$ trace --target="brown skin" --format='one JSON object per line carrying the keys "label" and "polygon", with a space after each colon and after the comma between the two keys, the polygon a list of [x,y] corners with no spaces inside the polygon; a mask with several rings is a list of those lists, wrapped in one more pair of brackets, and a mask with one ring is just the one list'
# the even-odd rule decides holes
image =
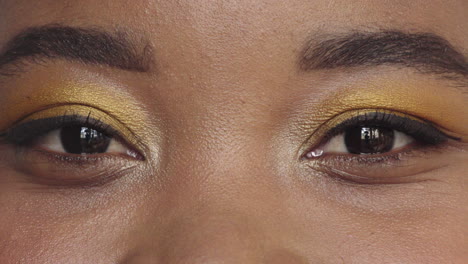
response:
{"label": "brown skin", "polygon": [[[111,0],[52,1],[4,0],[0,3],[0,47],[24,28],[52,23],[127,32],[132,40],[147,40],[154,52],[155,67],[148,73],[137,73],[64,61],[55,61],[31,66],[21,77],[3,78],[0,98],[17,87],[31,87],[40,82],[83,81],[90,83],[119,83],[141,110],[131,113],[136,116],[144,116],[146,131],[142,133],[145,161],[135,161],[116,158],[115,163],[136,165],[109,184],[92,188],[57,188],[27,181],[3,160],[0,166],[0,263],[467,263],[468,179],[467,126],[460,126],[453,133],[465,138],[442,152],[428,151],[423,155],[446,164],[421,176],[426,181],[391,185],[356,185],[336,182],[305,169],[297,153],[311,132],[291,128],[311,117],[320,120],[320,103],[348,82],[379,78],[399,82],[399,86],[424,81],[442,92],[448,81],[421,75],[408,70],[380,68],[350,73],[340,70],[305,73],[298,73],[296,64],[298,51],[311,38],[349,30],[382,28],[436,33],[447,39],[462,52],[468,50],[467,1],[385,1],[371,0],[347,1],[189,1]],[[457,98],[466,104],[468,98],[459,92],[444,93],[448,112],[462,123],[467,117],[462,105],[448,105]],[[13,153],[10,146],[1,146],[0,154],[6,157]],[[97,166],[88,166],[88,173],[99,174]],[[427,164],[414,161],[423,169]]]}

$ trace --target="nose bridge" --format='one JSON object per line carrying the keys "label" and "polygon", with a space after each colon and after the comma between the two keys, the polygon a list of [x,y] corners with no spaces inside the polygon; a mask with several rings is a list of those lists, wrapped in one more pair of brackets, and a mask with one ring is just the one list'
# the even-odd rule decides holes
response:
{"label": "nose bridge", "polygon": [[273,140],[273,136],[269,133],[268,122],[254,122],[256,117],[250,113],[237,113],[237,119],[230,119],[225,115],[208,115],[209,119],[196,119],[191,121],[184,130],[175,130],[163,153],[162,175],[154,175],[164,180],[160,192],[151,194],[150,202],[146,204],[151,212],[146,214],[144,231],[145,240],[134,257],[124,263],[154,263],[156,258],[161,263],[308,263],[294,253],[293,249],[284,246],[283,242],[291,239],[291,231],[281,224],[288,221],[287,203],[281,200],[281,192],[285,191],[281,184],[280,174],[272,163],[271,155],[267,151]]}
{"label": "nose bridge", "polygon": [[263,185],[274,180],[275,173],[265,153],[271,144],[274,136],[270,127],[271,117],[267,111],[263,111],[261,107],[255,106],[249,111],[242,109],[242,102],[234,100],[221,102],[217,99],[211,99],[211,104],[194,107],[193,111],[199,113],[188,117],[180,115],[169,127],[170,135],[162,148],[160,170],[169,188],[183,191],[198,191],[198,195],[213,195],[219,192],[226,194],[231,190],[235,191],[241,189],[247,191],[256,184]]}
{"label": "nose bridge", "polygon": [[[158,263],[264,263],[265,256],[270,254],[267,249],[277,247],[270,241],[281,242],[281,230],[277,219],[272,219],[267,215],[279,215],[278,211],[282,203],[274,199],[281,190],[275,179],[277,174],[266,155],[267,146],[271,145],[272,137],[270,126],[272,117],[260,100],[249,99],[247,91],[238,98],[219,92],[215,96],[207,97],[190,105],[190,111],[197,115],[182,115],[188,106],[177,113],[173,108],[169,112],[178,117],[172,119],[168,126],[171,133],[162,149],[161,175],[154,176],[163,179],[162,191],[155,195],[158,205],[149,221],[151,225],[156,225],[155,231],[148,232],[146,244],[150,246],[142,252],[142,256],[149,255],[160,260]],[[286,256],[293,255],[286,251],[276,255]],[[270,239],[273,233],[275,239]]]}
{"label": "nose bridge", "polygon": [[266,254],[265,249],[276,246],[269,244],[273,240],[269,238],[272,232],[276,235],[274,241],[281,241],[281,236],[277,222],[266,217],[272,213],[278,215],[277,208],[281,207],[272,194],[280,191],[274,181],[274,174],[268,167],[259,148],[263,143],[250,137],[245,137],[236,144],[236,133],[233,128],[230,135],[223,139],[209,135],[205,137],[200,136],[199,141],[188,146],[182,146],[189,142],[181,143],[181,154],[179,159],[170,159],[165,169],[167,181],[163,192],[159,194],[158,203],[162,205],[155,211],[149,224],[157,226],[154,232],[147,234],[147,243],[150,247],[141,254],[154,254],[147,259],[159,258],[159,263],[263,263]]}

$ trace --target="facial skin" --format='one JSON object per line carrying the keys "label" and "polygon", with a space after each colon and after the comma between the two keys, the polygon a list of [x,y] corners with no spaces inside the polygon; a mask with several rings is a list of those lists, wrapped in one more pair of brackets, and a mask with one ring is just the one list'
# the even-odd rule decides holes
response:
{"label": "facial skin", "polygon": [[[458,61],[461,71],[454,73],[412,62],[377,62],[383,55],[364,65],[298,67],[307,44],[314,46],[326,40],[359,32],[393,32],[434,34],[446,40],[459,53],[466,56],[468,48],[468,3],[464,0],[398,1],[359,0],[353,1],[298,0],[278,1],[204,1],[108,0],[54,1],[0,0],[0,51],[5,51],[10,41],[26,29],[44,26],[71,27],[105,32],[131,43],[135,54],[145,54],[138,67],[114,67],[96,61],[59,56],[24,60],[8,67],[0,77],[0,132],[22,123],[71,113],[100,120],[119,132],[119,143],[139,154],[133,157],[124,151],[85,158],[61,159],[49,152],[47,142],[24,148],[0,140],[0,263],[370,263],[465,263],[468,258],[468,122],[466,61]],[[332,153],[316,159],[304,159],[304,153],[321,144],[325,133],[344,119],[364,109],[375,110],[429,122],[451,138],[442,145],[399,155],[399,160],[390,158],[361,161]]]}

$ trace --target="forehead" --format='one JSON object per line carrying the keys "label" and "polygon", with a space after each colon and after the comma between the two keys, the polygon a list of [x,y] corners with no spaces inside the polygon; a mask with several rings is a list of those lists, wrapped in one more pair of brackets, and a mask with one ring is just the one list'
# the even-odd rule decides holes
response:
{"label": "forehead", "polygon": [[143,0],[91,0],[63,1],[1,0],[0,17],[3,27],[1,31],[2,37],[9,32],[32,25],[54,23],[65,23],[83,26],[87,25],[129,29],[137,33],[156,37],[162,34],[185,32],[193,38],[198,36],[202,39],[209,39],[215,36],[219,39],[221,33],[223,38],[232,42],[249,40],[252,36],[256,38],[274,35],[280,39],[306,33],[324,33],[360,29],[384,28],[429,31],[436,33],[453,41],[467,43],[468,29],[459,24],[465,23],[468,10],[468,2],[463,0],[417,0],[413,1],[399,0],[388,1],[374,0],[338,0],[334,1],[324,0],[252,1],[248,0],[236,1],[219,1],[201,0],[179,1]]}
{"label": "forehead", "polygon": [[28,27],[55,24],[124,32],[134,42],[148,44],[154,48],[154,60],[159,73],[157,80],[164,96],[195,93],[201,96],[222,92],[220,87],[229,87],[229,91],[241,93],[248,87],[250,92],[255,91],[261,92],[272,87],[284,87],[274,81],[281,82],[293,76],[298,54],[307,42],[324,40],[330,35],[360,31],[395,30],[434,33],[446,39],[464,53],[468,44],[468,30],[466,17],[468,2],[463,0],[417,0],[413,1],[399,0],[388,1],[376,0],[323,0],[253,1],[249,0],[229,1],[196,0],[186,1],[146,0],[83,0],[67,1],[45,0],[41,1],[25,0],[0,0],[0,48],[16,34]]}

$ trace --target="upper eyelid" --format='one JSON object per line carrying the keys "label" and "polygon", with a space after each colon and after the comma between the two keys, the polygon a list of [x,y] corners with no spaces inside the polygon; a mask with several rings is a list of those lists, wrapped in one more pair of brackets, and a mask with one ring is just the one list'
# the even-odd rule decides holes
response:
{"label": "upper eyelid", "polygon": [[[399,116],[395,114],[391,114],[383,113],[380,120],[378,118],[379,112],[374,113],[367,113],[367,114],[354,117],[352,121],[350,121],[354,123],[345,124],[349,119],[338,125],[339,126],[334,128],[337,132],[339,129],[343,130],[350,126],[363,124],[364,125],[388,125],[389,128],[394,128],[394,129],[404,133],[409,133],[410,136],[415,136],[411,134],[414,133],[421,132],[421,129],[428,129],[427,133],[437,137],[435,138],[425,138],[427,141],[434,140],[434,144],[447,138],[449,138],[452,136],[447,135],[429,123],[421,120],[421,121],[407,117]],[[367,115],[374,115],[374,117],[368,118]],[[409,127],[412,125],[417,127]],[[452,138],[457,140],[459,138]],[[371,122],[375,122],[374,124]],[[335,135],[337,134],[335,131]]]}
{"label": "upper eyelid", "polygon": [[[427,126],[432,126],[424,121],[418,121],[407,117],[399,116],[395,114],[391,113],[380,112],[376,111],[377,112],[367,112],[363,114],[359,114],[343,121],[336,126],[332,128],[329,132],[332,136],[339,134],[343,130],[349,127],[362,124],[371,125],[375,124],[376,125],[380,125],[386,123],[390,125],[399,126],[403,125],[407,122],[415,123]],[[396,124],[395,119],[400,123]]]}
{"label": "upper eyelid", "polygon": [[[150,134],[145,134],[147,128],[143,126],[136,126],[133,123],[125,122],[113,113],[106,110],[98,106],[79,103],[65,103],[63,104],[57,104],[47,105],[35,110],[24,114],[9,124],[9,126],[0,130],[0,143],[7,144],[11,144],[15,145],[15,141],[11,140],[13,133],[19,131],[20,125],[38,120],[50,118],[55,118],[57,122],[63,120],[64,116],[72,117],[70,116],[79,117],[84,124],[84,120],[89,119],[89,123],[94,125],[106,132],[129,148],[140,154],[140,156],[145,157],[153,155],[151,152],[147,142],[152,142],[141,136],[152,136],[158,133]],[[43,129],[46,131],[51,129]],[[140,117],[134,117],[137,119]],[[138,127],[138,130],[134,129]]]}

